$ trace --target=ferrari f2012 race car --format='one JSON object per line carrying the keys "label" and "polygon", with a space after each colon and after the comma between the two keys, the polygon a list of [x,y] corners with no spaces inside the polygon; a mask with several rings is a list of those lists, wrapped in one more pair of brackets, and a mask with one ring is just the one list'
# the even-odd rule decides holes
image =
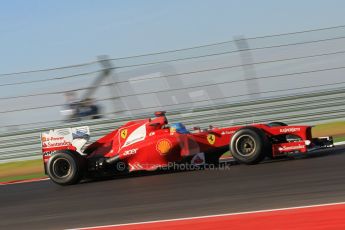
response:
{"label": "ferrari f2012 race car", "polygon": [[274,158],[294,153],[304,153],[322,148],[333,147],[333,141],[331,137],[317,138],[312,138],[311,126],[289,126],[280,122],[274,122],[266,124],[253,124],[245,126],[223,127],[210,127],[206,129],[195,128],[191,131],[187,130],[183,124],[179,123],[168,124],[165,112],[156,112],[154,118],[130,121],[94,142],[85,147],[90,137],[89,126],[51,130],[41,134],[42,150],[45,171],[54,183],[65,185],[78,183],[82,178],[91,178],[95,176],[109,175],[140,170],[155,170],[168,165],[172,162],[176,163],[205,164],[217,164],[221,155],[230,150],[232,157],[240,163],[249,164],[255,164],[267,157]]}

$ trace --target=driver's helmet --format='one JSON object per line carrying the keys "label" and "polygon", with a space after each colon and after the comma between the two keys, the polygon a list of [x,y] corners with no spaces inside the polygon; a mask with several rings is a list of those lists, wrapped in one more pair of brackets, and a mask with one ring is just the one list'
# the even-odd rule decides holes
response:
{"label": "driver's helmet", "polygon": [[186,127],[181,123],[173,123],[171,124],[170,125],[170,130],[171,132],[175,132],[183,134],[186,134],[190,132],[186,129]]}

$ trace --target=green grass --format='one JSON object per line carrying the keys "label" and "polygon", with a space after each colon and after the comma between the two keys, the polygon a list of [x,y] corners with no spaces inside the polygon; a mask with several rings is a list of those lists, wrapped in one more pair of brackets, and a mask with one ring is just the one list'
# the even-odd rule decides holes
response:
{"label": "green grass", "polygon": [[15,180],[30,179],[34,178],[43,177],[44,176],[44,172],[42,159],[38,159],[40,160],[35,160],[23,161],[4,163],[0,164],[0,182],[3,182]]}
{"label": "green grass", "polygon": [[336,122],[321,124],[317,125],[314,127],[312,129],[313,136],[317,137],[321,136],[325,136],[344,137],[345,135],[345,121],[338,121],[340,122]]}
{"label": "green grass", "polygon": [[231,151],[228,151],[224,153],[221,157],[222,158],[227,158],[232,156],[230,152]]}
{"label": "green grass", "polygon": [[334,138],[334,142],[340,142],[345,141],[345,136],[341,136],[343,137],[336,137]]}
{"label": "green grass", "polygon": [[23,175],[13,176],[8,177],[0,178],[0,182],[4,182],[20,180],[24,180],[37,178],[41,178],[47,176],[43,173],[37,173],[33,174],[27,174]]}

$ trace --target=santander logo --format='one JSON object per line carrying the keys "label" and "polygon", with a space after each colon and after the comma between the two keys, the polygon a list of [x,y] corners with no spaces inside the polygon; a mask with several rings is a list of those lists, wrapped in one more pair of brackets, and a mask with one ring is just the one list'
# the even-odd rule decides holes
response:
{"label": "santander logo", "polygon": [[279,130],[281,131],[279,132],[284,133],[299,132],[300,130],[300,128],[292,127],[290,128],[283,128]]}

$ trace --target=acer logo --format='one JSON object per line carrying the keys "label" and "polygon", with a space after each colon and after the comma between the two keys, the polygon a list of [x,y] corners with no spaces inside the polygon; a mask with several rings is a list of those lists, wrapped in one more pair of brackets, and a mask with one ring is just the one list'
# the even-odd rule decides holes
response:
{"label": "acer logo", "polygon": [[127,150],[122,154],[125,156],[132,155],[137,153],[138,148],[136,148],[134,149]]}

